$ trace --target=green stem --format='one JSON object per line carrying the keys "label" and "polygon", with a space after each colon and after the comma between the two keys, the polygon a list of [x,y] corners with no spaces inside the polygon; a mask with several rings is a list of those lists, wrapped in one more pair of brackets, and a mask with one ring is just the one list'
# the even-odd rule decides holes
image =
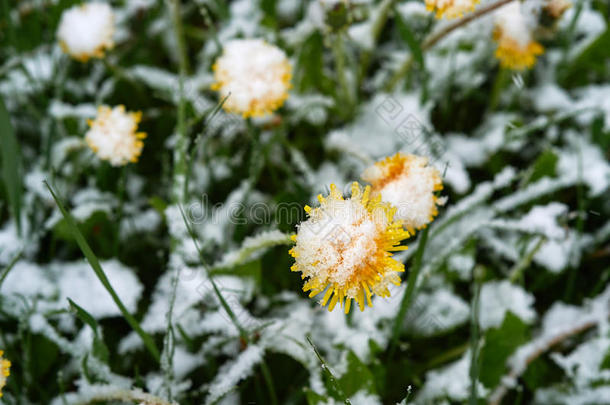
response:
{"label": "green stem", "polygon": [[331,383],[337,394],[341,399],[345,405],[351,405],[349,398],[347,398],[340,386],[338,381],[330,369],[328,365],[324,359],[321,355],[309,336],[306,337],[308,342],[313,349],[315,354],[322,366],[323,370],[328,377]]}
{"label": "green stem", "polygon": [[179,101],[177,115],[177,140],[174,152],[174,166],[172,196],[173,202],[181,204],[185,201],[187,184],[186,179],[188,168],[187,154],[188,152],[188,140],[186,128],[186,100],[184,94],[184,81],[188,68],[188,61],[183,36],[180,0],[173,0],[171,4],[172,19],[175,37],[178,45],[179,63],[179,87],[178,91]]}
{"label": "green stem", "polygon": [[339,106],[343,105],[346,109],[340,107],[340,111],[344,111],[347,110],[348,114],[351,113],[352,104],[351,97],[351,92],[346,75],[345,52],[343,33],[339,32],[332,41],[332,49],[335,62],[337,77],[340,87],[338,101]]}
{"label": "green stem", "polygon": [[422,266],[421,265],[423,256],[428,239],[429,227],[426,227],[422,232],[417,251],[414,258],[413,265],[409,274],[407,288],[401,302],[399,311],[394,321],[391,343],[389,353],[390,357],[393,357],[397,344],[399,335],[402,328],[403,321],[413,300],[417,282],[417,279]]}
{"label": "green stem", "polygon": [[500,67],[497,73],[492,90],[489,107],[490,111],[496,110],[499,104],[502,91],[506,86],[509,75],[509,70],[502,67]]}
{"label": "green stem", "polygon": [[536,244],[528,254],[519,262],[514,266],[510,273],[509,280],[512,284],[522,277],[524,270],[528,268],[532,261],[535,255],[540,249],[546,240],[546,238],[541,236]]}
{"label": "green stem", "polygon": [[370,50],[365,50],[362,54],[360,60],[360,73],[358,79],[358,87],[360,87],[368,70],[370,64],[372,53],[384,27],[388,19],[389,14],[397,0],[383,0],[383,2],[378,6],[376,18],[371,28],[372,46]]}
{"label": "green stem", "polygon": [[116,223],[115,230],[115,245],[114,249],[115,253],[115,256],[119,257],[120,245],[120,226],[123,215],[123,210],[127,178],[128,167],[126,164],[121,170],[118,188],[118,202]]}
{"label": "green stem", "polygon": [[16,263],[18,262],[22,255],[23,251],[19,251],[8,264],[5,268],[0,274],[0,288],[3,283],[5,279]]}
{"label": "green stem", "polygon": [[475,268],[474,272],[474,292],[472,300],[470,338],[471,361],[470,368],[470,379],[471,383],[470,390],[470,396],[469,405],[476,405],[478,397],[477,388],[477,384],[479,371],[478,362],[479,330],[479,315],[480,309],[479,309],[482,273]]}
{"label": "green stem", "polygon": [[272,405],[277,405],[278,403],[277,397],[272,377],[269,369],[266,363],[263,361],[261,364],[261,368],[266,385],[269,392],[270,397]]}
{"label": "green stem", "polygon": [[564,301],[570,302],[573,294],[576,277],[578,270],[576,266],[572,265],[574,256],[576,249],[580,249],[579,244],[584,227],[584,223],[586,204],[584,193],[583,180],[583,161],[581,145],[579,141],[578,145],[577,156],[577,175],[578,181],[576,186],[577,200],[578,215],[576,227],[576,237],[569,256],[569,270],[566,288],[564,295]]}

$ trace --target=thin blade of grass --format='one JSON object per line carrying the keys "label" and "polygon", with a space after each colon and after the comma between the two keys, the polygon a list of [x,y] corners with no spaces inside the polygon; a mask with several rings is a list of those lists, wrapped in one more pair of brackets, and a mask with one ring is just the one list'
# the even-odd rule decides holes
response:
{"label": "thin blade of grass", "polygon": [[207,116],[205,120],[203,125],[203,129],[197,136],[194,141],[193,146],[188,156],[188,160],[187,165],[188,174],[185,180],[185,189],[189,190],[188,189],[188,184],[190,176],[192,172],[192,165],[195,159],[196,154],[199,149],[201,143],[204,135],[207,129],[208,125],[212,120],[218,113],[224,104],[231,94],[230,93],[222,99]]}
{"label": "thin blade of grass", "polygon": [[478,276],[482,272],[474,270],[474,292],[472,302],[470,325],[470,347],[471,353],[470,376],[470,382],[471,380],[469,405],[476,405],[478,400],[477,384],[479,372],[479,366],[478,362],[479,358],[478,354],[479,338],[479,309],[481,285],[481,279],[483,278]]}
{"label": "thin blade of grass", "polygon": [[21,258],[22,252],[21,250],[20,252],[16,254],[7,266],[4,268],[0,274],[0,289],[5,279],[14,266],[19,260]]}
{"label": "thin blade of grass", "polygon": [[407,44],[413,55],[413,59],[417,62],[419,66],[422,70],[425,69],[423,54],[421,47],[419,42],[412,31],[400,16],[400,13],[396,12],[395,16],[399,33],[401,37],[405,42]]}
{"label": "thin blade of grass", "polygon": [[324,371],[327,375],[333,386],[336,392],[341,398],[345,405],[351,405],[350,399],[346,397],[343,391],[340,386],[338,381],[328,366],[328,365],[324,359],[321,355],[309,336],[305,337],[313,350],[321,364]]}
{"label": "thin blade of grass", "polygon": [[20,151],[18,142],[12,127],[9,114],[2,99],[0,99],[0,144],[2,163],[2,176],[12,213],[17,226],[18,234],[21,235],[21,202],[22,196]]}
{"label": "thin blade of grass", "polygon": [[423,230],[417,251],[415,255],[413,265],[408,278],[407,288],[401,302],[400,308],[393,325],[391,343],[389,352],[391,357],[393,356],[398,340],[404,317],[405,317],[410,306],[413,300],[417,280],[421,267],[422,260],[428,238],[429,226]]}
{"label": "thin blade of grass", "polygon": [[92,250],[84,237],[80,231],[75,221],[71,215],[64,207],[61,201],[51,186],[45,181],[43,182],[51,194],[62,214],[71,233],[79,247],[89,263],[91,267],[102,284],[111,296],[117,306],[125,319],[135,332],[139,335],[149,352],[158,363],[160,360],[160,355],[158,350],[152,337],[143,330],[138,322],[129,312],[112,286],[105,273],[97,257]]}
{"label": "thin blade of grass", "polygon": [[181,214],[188,232],[194,244],[199,255],[201,264],[204,268],[215,293],[223,308],[226,311],[235,327],[238,329],[241,338],[248,343],[248,333],[241,325],[239,321],[225,299],[210,273],[209,268],[206,263],[205,259],[201,250],[195,233],[190,224],[182,207],[183,206],[179,206]]}
{"label": "thin blade of grass", "polygon": [[[188,220],[182,206],[179,206],[182,217],[188,232],[195,246],[200,258],[200,263],[204,268],[212,286],[215,294],[221,305],[228,315],[234,325],[238,329],[241,339],[248,344],[250,342],[248,332],[242,326],[234,312],[228,304],[214,280],[212,275],[201,250],[195,233]],[[261,363],[261,368],[265,382],[267,386],[272,404],[273,405],[277,404],[277,398],[271,374],[264,360]]]}

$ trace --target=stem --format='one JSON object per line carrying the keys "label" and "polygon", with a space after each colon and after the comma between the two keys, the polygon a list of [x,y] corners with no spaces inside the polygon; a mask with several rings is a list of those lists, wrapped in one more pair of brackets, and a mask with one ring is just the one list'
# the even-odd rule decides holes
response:
{"label": "stem", "polygon": [[[332,49],[335,62],[337,77],[340,87],[340,93],[342,93],[338,99],[338,104],[341,105],[342,101],[347,108],[348,112],[351,112],[352,103],[351,100],[351,93],[345,72],[345,51],[343,37],[343,33],[339,32],[332,41]],[[342,107],[341,111],[345,111]]]}
{"label": "stem", "polygon": [[[469,23],[474,20],[499,8],[515,0],[500,0],[496,2],[480,8],[479,9],[452,23],[428,35],[421,45],[422,51],[426,51],[435,45],[446,36],[453,31],[458,28]],[[407,71],[412,63],[412,56],[409,56],[403,64],[387,83],[386,86],[386,91],[390,92],[393,91],[396,85]]]}
{"label": "stem", "polygon": [[492,110],[496,110],[500,100],[500,96],[502,92],[506,85],[507,80],[509,71],[501,66],[497,73],[492,90],[489,109]]}
{"label": "stem", "polygon": [[471,353],[470,376],[471,385],[470,388],[470,399],[469,401],[470,405],[476,405],[478,397],[477,388],[477,384],[479,371],[478,366],[479,327],[479,299],[481,288],[481,283],[475,268],[474,281],[474,292],[472,304],[471,319],[471,324],[470,347]]}
{"label": "stem", "polygon": [[21,250],[20,250],[0,273],[0,287],[9,273],[17,262],[18,262],[22,255],[23,251]]}
{"label": "stem", "polygon": [[396,0],[383,0],[378,9],[376,18],[371,28],[372,45],[371,49],[363,52],[361,57],[360,64],[361,68],[358,80],[358,87],[360,87],[368,69],[373,50],[381,33],[384,26],[387,21],[390,12],[395,4]]}
{"label": "stem", "polygon": [[329,378],[332,385],[336,392],[341,398],[345,405],[351,405],[350,399],[346,397],[343,391],[340,386],[338,381],[328,366],[328,365],[324,359],[321,355],[309,336],[307,336],[306,339],[313,349],[315,354],[322,366],[323,370]]}
{"label": "stem", "polygon": [[120,226],[123,215],[123,210],[125,194],[127,178],[128,165],[124,165],[121,171],[118,188],[118,203],[116,223],[115,232],[115,245],[114,249],[115,253],[115,256],[119,257],[120,245]]}
{"label": "stem", "polygon": [[510,273],[509,280],[512,283],[516,282],[522,276],[523,272],[531,263],[535,255],[540,249],[546,240],[546,237],[541,236],[536,244],[528,254],[518,263],[514,266]]}
{"label": "stem", "polygon": [[413,299],[419,273],[421,268],[421,264],[426,245],[428,238],[429,227],[426,227],[422,233],[418,248],[414,258],[413,265],[409,275],[407,287],[402,299],[399,311],[394,321],[391,343],[389,353],[390,358],[393,357],[402,325],[404,319],[411,304]]}
{"label": "stem", "polygon": [[177,116],[177,140],[174,152],[174,166],[172,196],[173,203],[183,203],[186,197],[186,179],[188,167],[187,157],[188,147],[188,139],[186,131],[186,101],[184,95],[184,79],[188,69],[188,62],[185,45],[183,39],[180,0],[173,0],[171,4],[172,19],[176,41],[178,45],[179,63],[179,100]]}
{"label": "stem", "polygon": [[576,188],[577,195],[578,217],[576,227],[576,236],[575,241],[569,255],[569,270],[568,279],[564,296],[564,301],[570,302],[573,294],[574,283],[576,282],[576,276],[578,271],[577,267],[572,264],[574,261],[574,256],[576,253],[576,249],[580,249],[578,246],[583,232],[585,213],[585,202],[583,182],[583,165],[582,150],[580,142],[578,142],[577,165],[577,174],[578,182]]}
{"label": "stem", "polygon": [[261,368],[266,385],[270,395],[271,403],[273,405],[277,405],[278,403],[277,397],[274,386],[273,380],[270,372],[266,363],[263,361],[261,364]]}

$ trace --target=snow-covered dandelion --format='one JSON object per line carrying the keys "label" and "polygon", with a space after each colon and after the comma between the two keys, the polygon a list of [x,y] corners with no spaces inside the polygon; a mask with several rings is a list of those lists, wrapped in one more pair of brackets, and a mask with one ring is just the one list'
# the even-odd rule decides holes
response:
{"label": "snow-covered dandelion", "polygon": [[260,39],[238,39],[227,42],[222,53],[213,66],[215,82],[212,86],[212,90],[217,90],[222,98],[229,96],[223,106],[226,111],[240,114],[245,118],[263,116],[268,114],[281,107],[288,96],[288,91],[291,86],[291,67],[284,52],[276,46],[271,45]]}
{"label": "snow-covered dandelion", "polygon": [[425,2],[427,11],[436,12],[436,18],[443,18],[452,19],[462,17],[465,13],[472,12],[480,0],[426,0]]}
{"label": "snow-covered dandelion", "polygon": [[75,6],[67,10],[62,14],[57,33],[57,38],[62,49],[73,58],[80,61],[85,62],[92,58],[100,58],[104,56],[104,51],[111,49],[114,45],[113,39],[114,29],[114,15],[112,9],[107,3],[97,2],[92,2]]}
{"label": "snow-covered dandelion", "polygon": [[332,311],[338,302],[349,313],[352,298],[358,303],[360,310],[364,310],[365,302],[372,307],[371,297],[375,294],[384,297],[390,296],[389,284],[399,285],[401,280],[398,273],[404,271],[404,265],[391,257],[393,252],[408,249],[400,245],[401,241],[409,237],[409,233],[403,228],[402,222],[394,219],[396,209],[387,203],[381,202],[380,197],[371,197],[369,185],[364,189],[355,181],[351,189],[351,198],[345,199],[335,185],[331,184],[329,197],[317,196],[321,206],[316,208],[304,207],[309,218],[299,225],[297,234],[292,237],[296,244],[289,252],[295,259],[295,263],[290,270],[302,272],[302,278],[306,280],[303,290],[310,291],[309,297],[313,297],[327,290],[319,304],[324,306],[328,304],[328,310]]}
{"label": "snow-covered dandelion", "polygon": [[495,26],[493,36],[498,45],[495,55],[499,60],[502,67],[518,70],[523,70],[527,68],[531,68],[536,62],[536,57],[544,52],[542,45],[533,39],[533,33],[532,24],[521,10],[520,2],[514,2],[506,5],[498,10],[495,19]]}
{"label": "snow-covered dandelion", "polygon": [[6,381],[10,374],[10,372],[11,362],[3,357],[4,353],[1,349],[0,351],[0,398],[3,395],[2,390],[6,384]]}
{"label": "snow-covered dandelion", "polygon": [[143,140],[147,135],[143,132],[137,132],[137,128],[141,118],[141,112],[126,112],[124,106],[120,105],[113,108],[106,106],[99,106],[96,118],[88,121],[90,127],[85,136],[85,140],[88,145],[101,160],[106,160],[113,166],[121,166],[131,162],[137,162],[143,147]]}
{"label": "snow-covered dandelion", "polygon": [[389,203],[396,207],[396,219],[401,220],[408,231],[413,234],[416,229],[421,229],[431,222],[438,213],[437,206],[444,202],[434,194],[443,188],[440,172],[432,166],[428,165],[428,158],[399,152],[376,163],[364,171],[362,178],[372,185],[372,195],[381,197],[382,201]]}

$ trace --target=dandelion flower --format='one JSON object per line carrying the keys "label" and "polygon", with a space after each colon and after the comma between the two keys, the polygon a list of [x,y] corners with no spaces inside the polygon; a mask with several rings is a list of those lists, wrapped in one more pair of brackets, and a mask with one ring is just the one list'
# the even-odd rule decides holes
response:
{"label": "dandelion flower", "polygon": [[11,374],[10,373],[11,362],[3,358],[4,351],[0,350],[0,397],[2,397],[2,390],[6,384],[7,377]]}
{"label": "dandelion flower", "polygon": [[426,0],[425,2],[427,10],[431,12],[436,11],[436,18],[443,18],[452,19],[462,17],[465,13],[472,12],[480,0]]}
{"label": "dandelion flower", "polygon": [[502,67],[518,70],[523,70],[527,68],[531,68],[536,62],[536,57],[544,52],[543,46],[533,39],[533,31],[530,23],[527,18],[521,10],[519,2],[514,2],[506,5],[499,9],[496,15],[495,27],[493,36],[498,45],[495,55],[499,60]]}
{"label": "dandelion flower", "polygon": [[95,120],[89,120],[89,124],[90,128],[85,136],[85,140],[88,145],[101,160],[109,161],[112,166],[121,166],[131,162],[137,162],[143,147],[143,140],[147,135],[142,132],[136,132],[138,124],[141,119],[141,112],[126,112],[124,106],[120,105],[111,109],[109,106],[100,106]]}
{"label": "dandelion flower", "polygon": [[96,2],[92,2],[72,7],[62,14],[57,34],[60,46],[67,53],[74,58],[82,62],[86,62],[91,58],[100,58],[104,56],[104,51],[113,48],[114,21],[114,17],[112,9],[107,3]]}
{"label": "dandelion flower", "polygon": [[372,196],[381,196],[382,201],[390,203],[397,209],[396,218],[402,221],[407,230],[412,234],[418,229],[422,228],[432,221],[438,213],[437,206],[444,202],[433,193],[440,191],[443,187],[440,175],[437,169],[428,165],[427,157],[399,153],[387,158],[366,169],[362,175],[362,179],[372,184]]}
{"label": "dandelion flower", "polygon": [[295,259],[295,263],[290,270],[302,272],[302,279],[307,279],[303,288],[312,297],[326,291],[320,302],[322,306],[328,305],[328,310],[332,311],[338,302],[345,309],[345,313],[349,312],[352,299],[356,300],[362,312],[366,303],[372,307],[371,298],[373,294],[385,297],[390,296],[389,283],[400,285],[400,278],[397,272],[404,272],[404,265],[391,257],[393,251],[405,250],[407,246],[400,246],[400,242],[408,237],[409,233],[403,229],[401,221],[394,221],[395,209],[389,204],[381,202],[379,197],[371,198],[368,185],[363,191],[358,182],[352,183],[351,198],[345,199],[335,185],[331,185],[329,197],[317,196],[320,203],[318,208],[304,207],[309,219],[299,225],[297,234],[292,237],[296,244],[289,252]]}
{"label": "dandelion flower", "polygon": [[290,87],[291,67],[284,52],[280,49],[259,39],[240,39],[230,41],[224,48],[223,53],[213,66],[215,81],[211,89],[219,91],[221,98],[229,96],[223,106],[226,111],[241,114],[244,118],[251,117],[264,116],[281,107],[288,96],[288,91]]}

